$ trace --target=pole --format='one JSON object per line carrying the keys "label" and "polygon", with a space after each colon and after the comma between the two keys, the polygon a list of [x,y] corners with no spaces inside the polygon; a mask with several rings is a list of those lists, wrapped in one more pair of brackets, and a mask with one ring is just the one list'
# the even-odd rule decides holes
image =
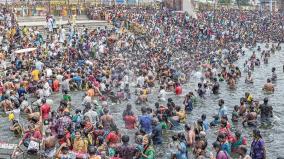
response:
{"label": "pole", "polygon": [[51,0],[49,0],[49,14],[51,14]]}
{"label": "pole", "polygon": [[216,4],[217,0],[214,0],[214,4],[213,13],[213,23],[215,26],[215,14]]}
{"label": "pole", "polygon": [[239,0],[236,0],[239,11],[240,9],[240,5]]}
{"label": "pole", "polygon": [[270,0],[270,12],[272,12],[272,0]]}
{"label": "pole", "polygon": [[68,0],[68,9],[67,7],[68,11],[67,10],[68,17],[70,14],[70,0]]}

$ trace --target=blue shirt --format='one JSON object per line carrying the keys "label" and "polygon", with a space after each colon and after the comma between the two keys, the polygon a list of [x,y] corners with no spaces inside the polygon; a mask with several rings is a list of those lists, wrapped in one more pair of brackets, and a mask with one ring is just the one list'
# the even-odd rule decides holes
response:
{"label": "blue shirt", "polygon": [[79,76],[74,76],[73,79],[77,84],[80,84],[82,82],[82,78]]}
{"label": "blue shirt", "polygon": [[185,142],[180,142],[179,145],[179,150],[176,155],[176,158],[179,159],[188,159],[187,154],[187,148]]}
{"label": "blue shirt", "polygon": [[205,119],[203,122],[203,127],[206,132],[209,128],[209,124]]}
{"label": "blue shirt", "polygon": [[25,96],[23,95],[27,93],[25,89],[22,87],[21,86],[18,90],[18,95],[21,96]]}
{"label": "blue shirt", "polygon": [[225,143],[221,145],[221,149],[229,155],[231,155],[231,144],[227,142],[225,142]]}
{"label": "blue shirt", "polygon": [[143,128],[144,130],[147,134],[153,133],[152,132],[152,117],[148,115],[142,115],[140,116],[139,117],[139,122],[142,130]]}
{"label": "blue shirt", "polygon": [[22,61],[17,59],[16,62],[16,68],[19,69],[22,67]]}
{"label": "blue shirt", "polygon": [[227,115],[228,113],[227,114],[227,109],[224,105],[223,107],[219,109],[218,114],[218,115],[220,118]]}

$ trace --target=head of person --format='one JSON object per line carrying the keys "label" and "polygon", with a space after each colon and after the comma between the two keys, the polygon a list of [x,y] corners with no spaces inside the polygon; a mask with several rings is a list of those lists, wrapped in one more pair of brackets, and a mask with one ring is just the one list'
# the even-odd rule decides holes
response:
{"label": "head of person", "polygon": [[88,148],[88,152],[90,156],[96,155],[97,151],[97,149],[94,145],[90,145]]}
{"label": "head of person", "polygon": [[153,112],[152,108],[148,107],[145,109],[147,109],[147,113],[150,114],[154,113]]}
{"label": "head of person", "polygon": [[150,140],[149,136],[144,136],[142,140],[142,145],[150,145],[151,144],[151,140]]}
{"label": "head of person", "polygon": [[142,136],[146,135],[146,133],[145,128],[144,130],[143,128],[139,130],[139,134],[143,135]]}
{"label": "head of person", "polygon": [[153,125],[155,126],[159,124],[159,120],[156,118],[154,118],[152,122]]}
{"label": "head of person", "polygon": [[41,100],[42,104],[45,104],[46,103],[46,99],[44,98]]}
{"label": "head of person", "polygon": [[269,77],[267,80],[267,83],[271,83],[271,79]]}
{"label": "head of person", "polygon": [[147,108],[146,107],[142,107],[141,110],[142,114],[146,114],[147,112]]}
{"label": "head of person", "polygon": [[127,104],[126,109],[126,110],[130,111],[132,109],[132,105],[131,104]]}
{"label": "head of person", "polygon": [[238,139],[242,138],[241,137],[241,133],[238,129],[235,133],[235,137]]}
{"label": "head of person", "polygon": [[181,107],[180,106],[176,106],[176,108],[175,108],[177,112],[181,111]]}
{"label": "head of person", "polygon": [[204,121],[206,120],[206,114],[202,114],[201,116],[201,120]]}
{"label": "head of person", "polygon": [[202,83],[198,83],[198,88],[201,88],[202,87]]}
{"label": "head of person", "polygon": [[269,100],[266,96],[263,101],[264,101],[264,104],[267,104]]}
{"label": "head of person", "polygon": [[198,119],[197,122],[197,123],[199,126],[203,126],[203,120],[202,119]]}
{"label": "head of person", "polygon": [[68,154],[69,150],[68,146],[63,146],[61,150],[62,154]]}
{"label": "head of person", "polygon": [[249,92],[245,92],[245,98],[248,98],[250,94]]}
{"label": "head of person", "polygon": [[178,132],[178,137],[179,141],[185,141],[185,137],[184,133],[180,132],[179,134]]}
{"label": "head of person", "polygon": [[175,133],[172,137],[173,142],[174,141],[177,141],[178,139],[178,137]]}
{"label": "head of person", "polygon": [[221,108],[224,104],[224,101],[225,100],[221,99],[218,101],[218,104]]}
{"label": "head of person", "polygon": [[217,141],[221,143],[225,142],[226,140],[226,135],[222,133],[220,133],[217,138]]}
{"label": "head of person", "polygon": [[127,135],[123,135],[121,139],[123,144],[127,144],[129,141],[129,136]]}
{"label": "head of person", "polygon": [[159,105],[160,106],[158,102],[155,103],[155,108],[158,109],[159,109]]}
{"label": "head of person", "polygon": [[191,128],[190,124],[185,124],[185,129],[186,131],[190,131],[191,129]]}
{"label": "head of person", "polygon": [[81,110],[80,109],[76,109],[75,112],[75,114],[80,114],[81,112]]}
{"label": "head of person", "polygon": [[218,152],[221,150],[221,143],[217,141],[216,141],[212,144],[215,151]]}
{"label": "head of person", "polygon": [[242,156],[243,157],[247,154],[247,150],[246,146],[242,145],[241,145],[238,150],[238,154]]}
{"label": "head of person", "polygon": [[272,72],[275,72],[276,70],[276,68],[274,66],[272,69]]}
{"label": "head of person", "polygon": [[75,137],[76,139],[80,139],[81,137],[81,132],[80,131],[76,131],[75,133]]}
{"label": "head of person", "polygon": [[173,99],[172,98],[168,98],[168,103],[173,103]]}
{"label": "head of person", "polygon": [[251,71],[249,71],[248,74],[248,76],[251,76]]}
{"label": "head of person", "polygon": [[104,114],[108,114],[109,113],[109,109],[105,108],[106,109],[103,109]]}
{"label": "head of person", "polygon": [[254,129],[253,132],[253,138],[256,139],[261,139],[262,137],[262,136],[259,130],[258,129]]}

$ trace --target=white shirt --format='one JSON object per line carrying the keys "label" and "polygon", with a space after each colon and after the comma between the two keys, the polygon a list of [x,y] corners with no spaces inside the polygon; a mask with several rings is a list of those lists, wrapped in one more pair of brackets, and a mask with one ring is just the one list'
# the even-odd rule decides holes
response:
{"label": "white shirt", "polygon": [[63,76],[64,75],[58,74],[56,77],[56,79],[60,81],[61,84],[63,77]]}
{"label": "white shirt", "polygon": [[143,86],[145,81],[144,82],[144,77],[143,76],[139,76],[137,79],[137,86],[138,84],[141,88]]}
{"label": "white shirt", "polygon": [[41,71],[42,70],[44,65],[41,61],[37,61],[35,64],[36,68],[37,69]]}
{"label": "white shirt", "polygon": [[22,102],[20,106],[21,109],[25,109],[24,108],[29,106],[29,104],[27,100],[26,100],[22,101]]}
{"label": "white shirt", "polygon": [[100,91],[105,91],[106,87],[104,83],[100,83]]}
{"label": "white shirt", "polygon": [[105,48],[104,45],[100,45],[99,47],[99,51],[100,53],[104,53]]}
{"label": "white shirt", "polygon": [[92,98],[89,96],[85,96],[87,97],[84,97],[82,104],[89,103],[93,102],[92,101]]}
{"label": "white shirt", "polygon": [[92,110],[89,110],[89,111],[85,113],[85,117],[86,115],[90,120],[92,123],[93,124],[95,125],[96,124],[98,115],[96,111]]}
{"label": "white shirt", "polygon": [[163,88],[162,90],[160,90],[158,97],[161,99],[159,100],[166,101],[166,92]]}
{"label": "white shirt", "polygon": [[47,77],[51,77],[52,75],[52,70],[49,68],[47,68],[46,71],[46,75]]}

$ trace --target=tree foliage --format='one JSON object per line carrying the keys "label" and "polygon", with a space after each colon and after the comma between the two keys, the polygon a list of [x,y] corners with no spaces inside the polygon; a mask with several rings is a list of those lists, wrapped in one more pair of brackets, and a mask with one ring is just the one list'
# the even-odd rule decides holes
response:
{"label": "tree foliage", "polygon": [[242,6],[247,5],[249,5],[249,2],[251,1],[247,0],[236,0],[236,2],[237,4]]}
{"label": "tree foliage", "polygon": [[218,3],[223,4],[230,4],[231,2],[231,0],[219,0]]}

